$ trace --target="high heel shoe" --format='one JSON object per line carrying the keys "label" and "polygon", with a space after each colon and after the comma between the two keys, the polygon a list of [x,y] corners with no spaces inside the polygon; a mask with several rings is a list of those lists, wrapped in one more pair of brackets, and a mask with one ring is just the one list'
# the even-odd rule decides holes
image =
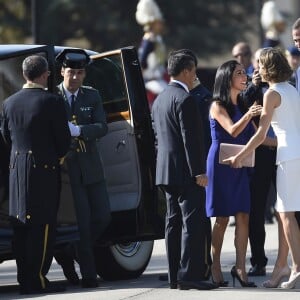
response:
{"label": "high heel shoe", "polygon": [[227,281],[221,280],[223,281],[217,282],[216,283],[212,277],[212,283],[218,286],[219,287],[228,287],[229,282]]}
{"label": "high heel shoe", "polygon": [[262,285],[265,288],[277,288],[281,282],[285,277],[289,277],[291,272],[290,268],[289,267],[285,267],[277,274],[273,280],[271,279],[263,282]]}
{"label": "high heel shoe", "polygon": [[233,266],[231,270],[231,274],[233,281],[233,287],[235,287],[235,279],[237,279],[242,287],[257,287],[254,282],[249,282],[243,281],[237,271],[236,266]]}
{"label": "high heel shoe", "polygon": [[288,289],[293,289],[296,285],[296,284],[300,282],[300,272],[292,272],[288,281],[286,282],[282,282],[281,287],[281,288]]}
{"label": "high heel shoe", "polygon": [[[220,271],[218,271],[222,273],[217,273],[220,275],[216,277],[221,281],[215,281],[214,278],[212,268],[211,269],[211,277],[212,283],[218,286],[219,287],[228,287],[229,282],[228,281],[224,281],[223,278],[222,272]],[[221,280],[219,279],[222,278]],[[215,274],[216,276],[216,273]]]}

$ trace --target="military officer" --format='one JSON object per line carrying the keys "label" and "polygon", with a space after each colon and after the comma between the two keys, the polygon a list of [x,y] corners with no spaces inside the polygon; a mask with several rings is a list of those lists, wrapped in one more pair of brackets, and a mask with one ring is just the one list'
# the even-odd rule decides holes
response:
{"label": "military officer", "polygon": [[[90,58],[84,50],[65,49],[55,58],[62,64],[61,73],[64,81],[58,86],[58,90],[64,99],[65,107],[69,121],[69,126],[72,137],[71,147],[65,159],[70,179],[80,238],[77,249],[78,251],[80,271],[82,276],[81,284],[83,288],[90,288],[98,286],[93,247],[94,242],[99,238],[106,228],[109,223],[111,218],[109,200],[100,155],[97,149],[97,142],[102,136],[106,135],[108,129],[101,99],[98,91],[90,87],[82,86],[86,73],[86,67],[90,62]],[[78,278],[75,272],[73,259],[65,253],[60,253],[54,257],[62,267],[67,278],[72,284],[78,284]]]}
{"label": "military officer", "polygon": [[13,250],[16,258],[17,270],[17,279],[20,285],[20,294],[45,293],[63,291],[62,287],[51,285],[46,276],[52,261],[55,238],[57,213],[59,202],[60,180],[60,172],[59,159],[65,155],[69,148],[71,139],[62,99],[46,90],[49,73],[47,60],[41,56],[35,55],[25,58],[22,65],[23,75],[26,81],[22,89],[5,100],[3,104],[3,115],[2,132],[5,142],[11,147],[9,185],[9,214],[12,218],[14,235],[13,240]]}

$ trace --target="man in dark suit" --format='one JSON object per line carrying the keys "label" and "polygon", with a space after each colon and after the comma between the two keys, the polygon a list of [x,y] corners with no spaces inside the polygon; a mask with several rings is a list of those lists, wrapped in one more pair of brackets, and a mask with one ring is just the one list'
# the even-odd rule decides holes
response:
{"label": "man in dark suit", "polygon": [[[105,115],[101,99],[98,91],[90,87],[82,86],[86,73],[85,69],[91,60],[84,50],[65,49],[57,57],[57,61],[62,63],[61,74],[63,77],[63,81],[58,87],[58,91],[62,96],[64,101],[72,137],[71,147],[65,159],[70,179],[80,238],[78,245],[79,264],[82,277],[81,284],[83,288],[92,288],[98,286],[97,275],[93,250],[93,246],[97,239],[101,236],[111,220],[110,206],[100,154],[98,150],[97,142],[102,136],[106,135],[108,129]],[[80,283],[74,268],[74,262],[72,256],[62,252],[55,255],[56,260],[61,264],[67,279],[74,284]]]}
{"label": "man in dark suit", "polygon": [[206,158],[211,144],[211,134],[210,129],[209,114],[209,110],[210,102],[212,98],[212,95],[210,91],[202,84],[198,78],[194,81],[193,87],[190,91],[190,94],[195,98],[198,105],[201,116],[201,118],[203,122],[203,132],[204,138],[205,152],[205,156]]}
{"label": "man in dark suit", "polygon": [[[193,84],[193,88],[190,90],[190,94],[195,98],[197,104],[201,115],[201,119],[203,123],[203,146],[205,150],[205,161],[207,158],[208,153],[211,143],[211,134],[210,130],[209,111],[210,102],[212,98],[211,92],[202,84],[197,77]],[[212,263],[212,259],[210,254],[211,252],[211,220],[207,217],[204,224],[207,228],[206,232],[207,248],[206,246],[207,260],[207,269],[206,274],[204,278],[209,280],[210,274],[210,270]]]}
{"label": "man in dark suit", "polygon": [[[292,36],[294,43],[295,47],[297,47],[300,52],[300,18],[298,18],[294,23],[292,29]],[[300,94],[300,67],[298,67],[296,71],[295,77],[296,77],[295,79],[296,83],[295,81],[296,88]]]}
{"label": "man in dark suit", "polygon": [[170,288],[189,289],[214,289],[216,285],[203,281],[206,277],[208,256],[206,252],[207,235],[205,207],[205,192],[204,188],[207,184],[207,178],[205,172],[205,149],[203,145],[203,131],[201,117],[196,101],[189,93],[195,79],[197,62],[193,53],[189,50],[184,49],[170,53],[168,61],[168,72],[171,77],[171,81],[167,88],[158,96],[154,102],[152,110],[153,126],[157,141],[156,184],[162,188],[166,196],[167,206],[165,236],[169,270],[169,278]]}
{"label": "man in dark suit", "polygon": [[3,105],[3,118],[2,131],[5,141],[11,146],[9,186],[9,214],[12,218],[14,234],[13,243],[13,250],[15,254],[17,266],[17,278],[20,285],[20,294],[59,292],[64,288],[52,286],[46,277],[52,261],[55,238],[57,213],[59,202],[60,180],[60,170],[59,159],[65,155],[70,145],[70,134],[62,99],[46,91],[48,76],[48,64],[45,57],[34,55],[26,58],[22,63],[23,75],[26,80],[23,89],[6,99]]}
{"label": "man in dark suit", "polygon": [[[294,23],[292,29],[292,36],[294,43],[295,47],[297,47],[300,52],[300,18],[298,18]],[[295,86],[299,93],[300,95],[300,65],[295,72]],[[300,212],[296,212],[295,215],[300,228]]]}

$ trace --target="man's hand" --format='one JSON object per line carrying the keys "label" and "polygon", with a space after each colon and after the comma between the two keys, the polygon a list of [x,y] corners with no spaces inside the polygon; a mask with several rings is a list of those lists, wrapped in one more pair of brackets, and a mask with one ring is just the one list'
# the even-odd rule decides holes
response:
{"label": "man's hand", "polygon": [[252,83],[256,86],[258,86],[261,82],[261,77],[258,71],[259,70],[255,70],[253,73],[252,78]]}
{"label": "man's hand", "polygon": [[208,179],[206,174],[199,174],[201,175],[197,175],[196,178],[196,184],[200,186],[204,187],[208,185]]}
{"label": "man's hand", "polygon": [[72,137],[78,137],[80,134],[80,127],[76,125],[75,125],[71,122],[69,120],[68,124],[70,132]]}

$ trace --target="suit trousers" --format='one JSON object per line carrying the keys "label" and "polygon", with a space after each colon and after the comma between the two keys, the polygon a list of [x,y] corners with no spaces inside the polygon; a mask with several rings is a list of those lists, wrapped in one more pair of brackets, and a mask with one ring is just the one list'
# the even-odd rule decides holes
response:
{"label": "suit trousers", "polygon": [[211,263],[210,253],[211,237],[211,228],[210,219],[206,217],[205,208],[205,190],[193,183],[182,187],[178,186],[163,185],[162,188],[165,192],[167,205],[166,219],[165,238],[169,272],[169,283],[175,283],[178,281],[199,281],[206,280],[209,272],[209,267]]}
{"label": "suit trousers", "polygon": [[80,270],[83,279],[96,279],[97,276],[93,248],[96,241],[103,233],[107,227],[111,219],[110,205],[105,181],[103,180],[102,182],[86,185],[77,184],[71,185],[79,232],[80,239],[78,243],[78,251]]}
{"label": "suit trousers", "polygon": [[20,285],[20,288],[24,290],[39,290],[45,288],[48,283],[46,276],[52,263],[56,232],[56,224],[13,224],[13,238],[12,247],[16,258],[17,272],[17,279]]}
{"label": "suit trousers", "polygon": [[252,266],[258,265],[260,267],[266,266],[268,260],[265,254],[264,248],[266,235],[265,228],[265,212],[268,195],[272,181],[276,184],[276,150],[265,146],[259,146],[256,150],[255,157],[255,162],[254,173],[252,176],[250,184],[251,200],[251,208],[249,218],[249,237],[251,252],[251,257],[250,259]]}

